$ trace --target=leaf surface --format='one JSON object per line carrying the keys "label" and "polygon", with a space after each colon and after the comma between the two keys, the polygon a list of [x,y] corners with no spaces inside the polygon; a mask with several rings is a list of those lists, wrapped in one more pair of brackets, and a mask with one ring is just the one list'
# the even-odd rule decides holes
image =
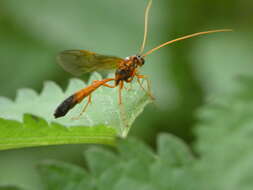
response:
{"label": "leaf surface", "polygon": [[[123,90],[123,105],[119,107],[118,100],[118,88],[113,89],[102,87],[92,93],[92,102],[85,113],[76,121],[71,118],[78,116],[87,100],[85,99],[75,107],[64,117],[56,119],[53,116],[54,111],[61,102],[75,92],[87,86],[88,85],[78,79],[72,79],[68,87],[64,93],[58,85],[52,82],[46,82],[40,95],[30,89],[20,89],[14,102],[4,97],[0,97],[0,149],[17,148],[31,146],[37,146],[58,144],[91,143],[114,144],[116,136],[126,137],[129,130],[136,117],[141,113],[146,105],[151,102],[146,92],[141,89],[135,81],[132,85],[132,90]],[[88,83],[91,84],[93,80],[100,80],[101,76],[95,72]]]}

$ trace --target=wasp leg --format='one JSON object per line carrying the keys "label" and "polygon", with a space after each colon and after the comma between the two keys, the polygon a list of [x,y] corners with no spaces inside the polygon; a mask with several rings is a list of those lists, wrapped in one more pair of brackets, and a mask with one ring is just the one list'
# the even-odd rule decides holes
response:
{"label": "wasp leg", "polygon": [[115,88],[116,86],[115,85],[103,84],[103,86],[110,88]]}
{"label": "wasp leg", "polygon": [[125,85],[124,88],[128,91],[132,90],[132,83],[131,83],[133,79],[134,78],[130,78],[125,81],[129,84],[130,87],[127,88]]}
{"label": "wasp leg", "polygon": [[[150,98],[154,100],[155,99],[153,95],[152,96],[151,87],[151,83],[147,76],[143,75],[136,75],[137,79],[137,81],[140,86],[150,97]],[[141,79],[144,79],[147,83],[147,88],[149,89],[146,89],[143,87]]]}
{"label": "wasp leg", "polygon": [[[72,120],[76,120],[80,119],[80,118],[87,109],[88,105],[92,103],[91,100],[91,94],[88,95],[88,100],[86,104],[81,112],[77,117],[73,117]],[[111,85],[104,83],[106,84],[103,84],[101,85],[109,88],[114,88],[117,86],[113,85]],[[99,81],[97,80],[95,80],[91,83],[94,84]]]}
{"label": "wasp leg", "polygon": [[133,88],[132,83],[129,83],[129,87],[128,88],[125,86],[124,85],[124,89],[128,91],[132,90],[132,86]]}
{"label": "wasp leg", "polygon": [[76,120],[80,119],[80,118],[82,115],[87,109],[88,105],[92,103],[91,100],[91,93],[88,97],[88,100],[84,107],[78,116],[76,117],[71,118],[72,120]]}
{"label": "wasp leg", "polygon": [[128,128],[129,126],[127,121],[127,117],[126,113],[125,108],[122,102],[122,90],[124,87],[124,81],[120,81],[119,86],[119,92],[118,97],[119,95],[118,100],[119,98],[119,103],[120,117],[125,127]]}
{"label": "wasp leg", "polygon": [[120,106],[122,103],[122,93],[121,92],[124,86],[124,82],[122,81],[120,81],[119,86],[119,92],[118,97]]}
{"label": "wasp leg", "polygon": [[[103,84],[101,85],[109,88],[115,88],[117,86],[113,85],[111,85],[104,83],[106,84]],[[93,83],[95,83],[100,80],[94,80]]]}

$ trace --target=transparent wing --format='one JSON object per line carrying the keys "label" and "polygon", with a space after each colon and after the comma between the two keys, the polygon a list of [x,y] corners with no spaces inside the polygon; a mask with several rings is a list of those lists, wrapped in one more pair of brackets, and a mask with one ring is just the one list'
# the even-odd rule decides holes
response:
{"label": "transparent wing", "polygon": [[92,52],[84,50],[65,50],[58,55],[57,59],[59,64],[67,71],[74,75],[79,76],[83,74],[83,73],[92,72],[96,71],[103,70],[113,69],[117,67],[117,65],[124,59],[113,56],[110,56],[102,55]]}

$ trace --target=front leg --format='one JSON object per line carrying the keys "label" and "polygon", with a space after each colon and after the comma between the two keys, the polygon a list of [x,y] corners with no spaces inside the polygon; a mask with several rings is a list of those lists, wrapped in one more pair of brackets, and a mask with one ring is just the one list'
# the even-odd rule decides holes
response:
{"label": "front leg", "polygon": [[132,85],[133,77],[128,78],[125,82],[130,83],[130,87],[128,89],[125,85],[124,88],[128,91],[130,91],[132,89]]}
{"label": "front leg", "polygon": [[[151,83],[147,76],[138,74],[136,74],[137,80],[138,83],[143,90],[149,95],[152,100],[154,100],[155,99],[153,95],[152,96],[151,87]],[[144,79],[147,83],[147,85],[148,89],[146,90],[143,86],[141,82],[141,79]]]}

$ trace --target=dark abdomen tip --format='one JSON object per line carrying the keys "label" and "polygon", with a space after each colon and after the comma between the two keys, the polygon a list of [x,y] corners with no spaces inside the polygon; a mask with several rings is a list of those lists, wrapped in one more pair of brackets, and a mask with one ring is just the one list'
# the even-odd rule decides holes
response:
{"label": "dark abdomen tip", "polygon": [[61,103],[57,108],[54,113],[54,117],[57,118],[62,117],[66,115],[70,109],[71,109],[78,103],[75,99],[75,97],[76,96],[72,95],[70,96]]}

